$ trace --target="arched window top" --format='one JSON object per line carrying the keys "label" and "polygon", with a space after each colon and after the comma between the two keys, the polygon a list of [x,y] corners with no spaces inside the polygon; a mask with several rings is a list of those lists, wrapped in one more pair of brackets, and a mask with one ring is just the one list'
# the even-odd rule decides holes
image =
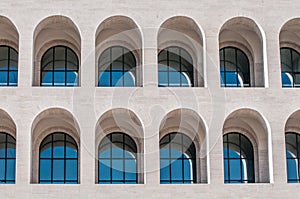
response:
{"label": "arched window top", "polygon": [[233,132],[235,133],[228,133],[223,136],[223,145],[224,167],[224,183],[251,183],[255,182],[254,179],[254,157],[253,148],[252,144],[248,138],[242,134]]}
{"label": "arched window top", "polygon": [[220,50],[220,64],[221,82],[221,86],[224,87],[250,87],[250,69],[249,60],[245,53],[241,50],[237,48],[233,47],[226,47],[221,49]]}
{"label": "arched window top", "polygon": [[291,48],[285,47],[280,49],[281,62],[282,82],[282,87],[300,87],[300,53],[295,50]]}
{"label": "arched window top", "polygon": [[76,143],[74,139],[69,135],[65,133],[59,132],[55,132],[45,137],[41,143],[39,149],[39,183],[44,184],[78,184],[78,148]]}
{"label": "arched window top", "polygon": [[78,58],[75,52],[71,48],[64,46],[55,46],[50,48],[46,51],[42,57],[41,62],[41,86],[78,86],[78,81],[79,63]]}
{"label": "arched window top", "polygon": [[117,133],[112,133],[103,138],[99,145],[98,152],[98,184],[138,184],[137,171],[137,147],[135,141],[131,137],[124,133],[116,132]]}
{"label": "arched window top", "polygon": [[18,52],[13,48],[9,46],[1,45],[0,48],[0,86],[17,86],[18,78]]}
{"label": "arched window top", "polygon": [[180,47],[174,46],[170,46],[160,51],[158,55],[158,76],[159,86],[162,87],[190,87],[194,86],[193,69],[193,61],[191,55],[184,49]]}
{"label": "arched window top", "polygon": [[124,47],[120,46],[112,46],[103,51],[99,58],[98,63],[98,86],[105,87],[131,87],[136,86],[136,60],[134,54],[128,49]]}
{"label": "arched window top", "polygon": [[288,132],[285,134],[286,150],[287,178],[288,183],[300,183],[299,171],[300,151],[300,136],[298,133],[292,132]]}
{"label": "arched window top", "polygon": [[181,183],[188,184],[197,182],[196,177],[196,151],[195,146],[192,140],[187,136],[181,133],[174,132],[166,135],[160,141],[160,182],[163,184],[176,184]]}
{"label": "arched window top", "polygon": [[14,184],[15,182],[15,173],[16,155],[16,142],[15,138],[8,134],[4,132],[0,132],[0,184]]}

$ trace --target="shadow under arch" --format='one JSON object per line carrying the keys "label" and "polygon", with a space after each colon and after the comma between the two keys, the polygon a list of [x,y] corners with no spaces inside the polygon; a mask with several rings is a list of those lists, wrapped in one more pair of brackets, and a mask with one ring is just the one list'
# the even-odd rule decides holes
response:
{"label": "shadow under arch", "polygon": [[[41,59],[44,53],[50,48],[54,46],[65,46],[73,50],[77,56],[80,64],[81,52],[81,37],[80,32],[78,27],[69,17],[61,15],[53,15],[47,17],[39,22],[34,31],[33,36],[33,67],[34,65],[33,84],[35,86],[39,86],[40,80],[40,75]],[[80,74],[79,77],[80,80]]]}
{"label": "shadow under arch", "polygon": [[[80,130],[79,125],[76,118],[74,117],[72,113],[65,109],[61,108],[51,108],[44,110],[37,115],[34,120],[32,124],[31,131],[31,183],[38,183],[39,181],[38,177],[39,167],[39,147],[44,138],[48,135],[55,132],[62,132],[67,134],[71,136],[75,141],[77,145],[78,149],[78,165],[80,165]],[[78,181],[80,181],[80,169],[78,166]]]}
{"label": "shadow under arch", "polygon": [[173,46],[177,46],[182,48],[186,50],[192,57],[193,62],[194,84],[197,87],[206,87],[206,81],[205,77],[206,73],[205,66],[206,62],[205,61],[205,50],[206,52],[205,46],[204,33],[201,27],[197,24],[195,20],[187,16],[173,16],[173,17],[166,19],[160,26],[157,33],[157,40],[158,54],[162,50],[168,47]]}
{"label": "shadow under arch", "polygon": [[159,133],[159,137],[160,141],[164,136],[174,132],[178,132],[183,134],[189,137],[193,142],[196,148],[196,165],[197,173],[196,171],[197,179],[196,177],[198,183],[209,183],[209,158],[207,129],[207,125],[203,118],[199,114],[193,110],[185,108],[178,108],[167,113],[162,120],[160,124]]}
{"label": "shadow under arch", "polygon": [[242,16],[238,16],[229,19],[222,25],[219,31],[219,49],[227,47],[234,47],[239,49],[245,53],[249,60],[250,64],[250,83],[251,87],[268,87],[268,79],[267,74],[268,70],[266,62],[267,62],[266,51],[266,41],[265,34],[261,26],[254,20],[250,18]]}
{"label": "shadow under arch", "polygon": [[13,48],[17,51],[19,50],[19,33],[14,23],[7,17],[0,15],[0,30],[1,28],[0,37],[0,45],[5,45],[9,46]]}
{"label": "shadow under arch", "polygon": [[98,120],[96,124],[95,133],[95,148],[96,160],[95,164],[96,168],[96,183],[98,183],[98,149],[99,145],[103,138],[112,133],[120,132],[126,134],[131,137],[134,141],[137,147],[137,173],[138,177],[137,179],[139,184],[143,184],[144,182],[144,128],[142,123],[138,116],[131,110],[123,108],[115,108],[107,111],[102,114]]}
{"label": "shadow under arch", "polygon": [[264,183],[273,183],[273,166],[272,155],[271,130],[269,124],[264,116],[256,110],[248,108],[242,108],[234,111],[229,114],[226,118],[224,122],[223,129],[223,136],[228,133],[236,132],[245,135],[249,139],[253,146],[254,162],[255,182]]}
{"label": "shadow under arch", "polygon": [[5,110],[1,109],[0,110],[0,132],[4,132],[9,134],[15,138],[16,139],[17,128],[16,127],[15,121],[13,119]]}

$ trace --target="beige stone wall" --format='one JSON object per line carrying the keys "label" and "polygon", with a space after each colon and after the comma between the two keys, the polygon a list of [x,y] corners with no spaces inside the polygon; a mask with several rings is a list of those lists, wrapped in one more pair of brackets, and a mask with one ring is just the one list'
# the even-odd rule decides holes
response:
{"label": "beige stone wall", "polygon": [[[18,87],[0,87],[1,128],[16,136],[17,144],[16,185],[0,185],[0,198],[141,198],[277,198],[288,197],[295,198],[299,193],[299,184],[287,184],[285,156],[285,130],[298,130],[300,99],[299,89],[281,89],[280,53],[279,48],[283,46],[293,46],[297,49],[300,44],[299,34],[300,20],[287,21],[300,17],[300,4],[298,0],[283,1],[259,0],[248,1],[192,0],[182,1],[142,0],[138,1],[128,0],[97,1],[93,0],[78,1],[68,0],[36,1],[32,0],[0,0],[0,7],[0,30],[0,44],[10,45],[19,51],[19,76]],[[99,130],[99,120],[104,114],[117,109],[130,110],[131,114],[127,115],[128,123],[122,123],[118,128],[133,129],[141,152],[144,152],[139,169],[143,170],[143,176],[138,179],[145,184],[133,185],[95,185],[96,173],[97,139],[103,135]],[[49,128],[59,122],[68,134],[76,135],[80,153],[80,185],[36,185],[36,148],[35,143],[41,138],[37,129],[47,130],[39,118],[45,113],[51,114],[45,117],[48,121]],[[159,185],[159,140],[163,132],[162,123],[174,110],[186,110],[175,114],[178,119],[183,121],[183,127],[168,122],[171,129],[184,128],[188,135],[191,129],[199,130],[197,138],[199,163],[198,170],[206,174],[197,181],[206,183],[190,185]],[[245,128],[245,135],[249,134],[257,144],[256,159],[256,180],[261,183],[238,185],[223,185],[223,168],[222,135],[226,132],[226,128],[244,128],[246,124],[252,128]],[[80,86],[75,88],[43,88],[37,86],[38,57],[44,46],[43,42],[50,46],[60,40],[73,47],[80,58]],[[140,64],[139,87],[129,88],[95,88],[98,56],[109,44],[125,43],[136,51],[135,55]],[[158,88],[157,67],[157,55],[160,47],[173,42],[188,47],[197,66],[197,88]],[[248,88],[221,88],[219,73],[219,48],[229,42],[246,47],[252,57],[253,76],[251,80],[256,87]],[[168,27],[177,33],[171,37],[161,34],[160,29]],[[110,23],[121,29],[115,31],[110,29]],[[118,19],[126,23],[125,27],[120,27]],[[120,30],[134,32],[119,35]],[[102,47],[101,38],[105,38],[107,42]],[[185,22],[178,27],[172,23]],[[231,30],[235,34],[224,34]],[[195,128],[195,121],[201,124]],[[107,24],[107,19],[115,19]],[[238,120],[243,120],[244,127]],[[107,36],[114,33],[114,37]],[[244,37],[237,37],[240,33]]]}

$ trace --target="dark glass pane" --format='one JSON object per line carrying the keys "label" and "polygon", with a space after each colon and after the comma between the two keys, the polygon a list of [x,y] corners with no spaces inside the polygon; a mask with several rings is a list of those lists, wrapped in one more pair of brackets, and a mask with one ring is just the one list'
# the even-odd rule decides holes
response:
{"label": "dark glass pane", "polygon": [[78,84],[78,77],[77,79],[78,75],[77,72],[69,71],[70,72],[66,72],[67,81],[66,79],[67,86],[77,86]]}
{"label": "dark glass pane", "polygon": [[15,158],[16,157],[16,153],[15,144],[9,143],[7,143],[7,158]]}
{"label": "dark glass pane", "polygon": [[100,76],[99,79],[99,86],[108,86],[112,85],[110,83],[111,81],[110,76],[110,72],[108,71],[103,71],[105,72],[101,72],[99,76]]}
{"label": "dark glass pane", "polygon": [[108,49],[104,51],[101,55],[99,61],[99,68],[100,66],[99,70],[105,70],[109,69],[111,63],[110,60],[110,49]]}
{"label": "dark glass pane", "polygon": [[53,72],[42,72],[42,86],[52,86],[53,84]]}
{"label": "dark glass pane", "polygon": [[180,73],[178,72],[170,72],[169,75],[169,86],[172,87],[176,87],[180,86]]}
{"label": "dark glass pane", "polygon": [[122,180],[123,178],[124,167],[123,166],[123,160],[112,160],[112,180]]}
{"label": "dark glass pane", "polygon": [[282,76],[281,74],[282,80],[282,87],[293,87],[293,82],[294,82],[292,74],[286,72],[282,72]]}
{"label": "dark glass pane", "polygon": [[161,51],[158,56],[158,61],[159,63],[166,62],[167,58],[167,53],[168,51],[164,49],[164,50]]}
{"label": "dark glass pane", "polygon": [[126,160],[125,163],[125,180],[136,180],[136,161],[134,160]]}
{"label": "dark glass pane", "polygon": [[69,143],[67,141],[66,146],[66,158],[77,158],[77,147],[75,146],[73,145],[75,144]]}
{"label": "dark glass pane", "polygon": [[162,160],[161,158],[160,163],[160,180],[168,180],[169,182],[170,178],[170,161],[168,160]]}
{"label": "dark glass pane", "polygon": [[123,73],[121,72],[112,72],[112,86],[122,86],[123,84]]}
{"label": "dark glass pane", "polygon": [[55,47],[54,50],[55,55],[54,53],[54,58],[57,62],[58,61],[60,60],[65,61],[66,56],[65,51],[66,48],[64,47]]}
{"label": "dark glass pane", "polygon": [[293,64],[293,68],[294,72],[300,72],[300,59],[299,55],[296,51],[292,50],[292,57],[293,61],[292,59]]}
{"label": "dark glass pane", "polygon": [[77,56],[74,52],[69,49],[67,49],[67,70],[78,70],[78,63]]}
{"label": "dark glass pane", "polygon": [[123,77],[124,79],[124,86],[135,86],[135,76],[133,72],[135,71],[131,71],[129,72],[125,72]]}
{"label": "dark glass pane", "polygon": [[8,72],[6,71],[0,71],[0,86],[7,86],[8,84]]}
{"label": "dark glass pane", "polygon": [[66,79],[65,78],[65,72],[54,72],[54,86],[65,86]]}
{"label": "dark glass pane", "polygon": [[292,71],[292,66],[291,53],[290,49],[284,48],[283,47],[280,51],[281,60],[281,64],[282,70],[283,71],[287,72]]}
{"label": "dark glass pane", "polygon": [[5,143],[0,143],[0,158],[5,158],[6,152],[6,143],[4,142]]}
{"label": "dark glass pane", "polygon": [[12,86],[17,86],[18,78],[18,72],[16,71],[10,71],[9,74],[9,85]]}
{"label": "dark glass pane", "polygon": [[8,159],[7,161],[6,170],[7,168],[6,175],[6,179],[9,180],[15,180],[15,159]]}
{"label": "dark glass pane", "polygon": [[168,73],[166,72],[159,72],[158,75],[158,82],[159,86],[164,86],[164,87],[168,86]]}
{"label": "dark glass pane", "polygon": [[180,160],[173,160],[171,164],[171,168],[172,174],[171,173],[172,177],[171,175],[172,178],[170,179],[175,180],[181,180],[182,182],[183,178],[182,172],[183,170],[182,165],[182,161]]}

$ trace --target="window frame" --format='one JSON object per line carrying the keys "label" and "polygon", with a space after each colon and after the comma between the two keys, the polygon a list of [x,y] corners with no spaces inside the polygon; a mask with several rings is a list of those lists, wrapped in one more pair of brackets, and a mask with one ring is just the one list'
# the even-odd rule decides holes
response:
{"label": "window frame", "polygon": [[[194,61],[192,56],[185,48],[178,46],[168,46],[160,50],[157,56],[158,70],[157,69],[158,81],[158,87],[195,87],[196,83],[195,82],[195,72],[198,72],[194,70]],[[170,71],[170,68],[172,68],[169,63],[175,60],[170,60],[169,49],[170,48],[175,48],[179,50],[179,55],[177,55],[179,59],[179,62],[177,62],[179,65],[179,71]],[[183,71],[182,68],[183,68],[182,61],[181,51],[184,51],[189,57],[192,63],[187,62],[191,65],[189,66],[183,66],[189,69],[186,70],[188,71]],[[179,73],[180,75],[180,81],[178,86],[178,84],[177,82],[175,86],[170,85],[170,73],[174,73],[173,72]],[[167,73],[167,86],[162,85],[160,84],[159,75],[161,72]],[[186,72],[190,81],[190,85],[186,86],[183,85],[182,80],[182,74]],[[163,61],[165,61],[167,62],[166,67],[167,65],[167,70],[163,71],[160,71],[159,66]],[[162,52],[164,52],[165,51],[167,52],[167,56],[165,60],[160,60],[160,56]]]}
{"label": "window frame", "polygon": [[[280,50],[280,54],[281,76],[281,84],[282,88],[299,88],[300,86],[300,80],[299,82],[299,86],[295,86],[295,75],[299,75],[300,78],[300,69],[299,72],[294,71],[293,53],[294,51],[299,57],[299,61],[300,59],[300,54],[295,48],[289,47],[281,47]],[[281,50],[289,50],[290,56],[291,66],[291,71],[283,71],[283,69],[282,65],[283,65],[282,61]],[[291,75],[292,79],[292,85],[290,86],[284,86],[282,76],[283,74],[287,73]]]}
{"label": "window frame", "polygon": [[[78,87],[79,85],[79,71],[80,67],[78,55],[76,53],[71,47],[64,45],[56,45],[49,48],[45,51],[41,57],[40,68],[40,84],[38,84],[42,87]],[[76,59],[76,63],[72,63],[76,66],[76,69],[68,69],[67,67],[67,63],[69,62],[67,58],[67,52],[68,50],[72,52]],[[65,77],[63,85],[56,85],[55,81],[54,80],[55,73],[57,73],[57,72],[61,73],[62,72],[64,73],[64,77]],[[72,72],[77,74],[76,81],[76,85],[68,85],[67,78],[67,74],[68,72]],[[64,59],[62,60],[56,60],[55,57],[55,48],[64,48],[65,53],[64,55]],[[47,74],[48,72],[52,73],[52,81],[51,83],[47,83],[47,85],[43,85],[43,73]],[[55,61],[64,61],[64,69],[62,70],[55,70]],[[52,59],[46,63],[43,63],[44,56],[51,50],[53,51],[52,54]],[[48,70],[43,69],[50,63],[52,63],[52,69]]]}
{"label": "window frame", "polygon": [[[39,147],[38,160],[38,184],[79,184],[79,158],[79,150],[78,145],[76,141],[72,136],[67,133],[63,132],[53,132],[44,137],[40,143]],[[63,181],[61,180],[54,180],[53,171],[54,170],[53,165],[53,161],[57,159],[65,161],[64,162],[64,178],[63,183],[53,183],[53,181]],[[56,142],[64,142],[64,157],[62,158],[55,158],[53,157],[54,145],[54,135],[59,135],[57,134],[61,134],[64,136],[64,140],[56,140]],[[77,169],[76,172],[76,180],[66,180],[66,161],[69,160],[76,160]],[[40,171],[41,173],[41,159],[50,160],[51,162],[51,173],[50,180],[41,180]],[[76,158],[67,158],[66,155],[66,144],[67,142],[71,144],[75,147],[76,147]],[[48,144],[51,143],[51,158],[41,158],[41,148]],[[42,143],[49,137],[51,137],[51,142]],[[73,143],[67,141],[67,137],[73,141]],[[69,182],[76,182],[74,183],[67,183]]]}
{"label": "window frame", "polygon": [[[17,87],[18,85],[18,79],[19,59],[18,61],[19,57],[18,51],[13,47],[8,45],[0,45],[0,48],[8,48],[7,53],[8,54],[6,59],[5,59],[7,62],[7,69],[5,70],[0,70],[2,72],[7,72],[7,78],[6,85],[0,85],[2,87]],[[17,74],[17,78],[15,83],[10,83],[10,72],[16,72]],[[16,69],[14,70],[11,69],[10,63],[11,61],[15,61],[17,64]],[[11,59],[10,54],[11,56],[11,51],[13,51],[15,52],[17,56],[17,60],[15,60]],[[0,60],[0,61],[4,61],[2,60]]]}
{"label": "window frame", "polygon": [[[197,172],[197,153],[196,146],[194,142],[190,137],[183,133],[177,132],[172,132],[165,135],[161,138],[159,142],[160,148],[160,184],[193,184],[197,183],[197,177],[198,179]],[[173,161],[180,159],[183,166],[185,160],[189,160],[191,161],[191,165],[190,165],[192,170],[191,172],[193,176],[190,176],[193,178],[189,180],[184,179],[185,168],[186,167],[182,166],[182,179],[178,180],[173,180],[172,177],[172,168],[169,169],[169,179],[165,180],[161,180],[162,168],[161,161],[164,160],[169,160],[169,164],[168,167],[171,167]],[[177,135],[181,136],[180,141],[180,143],[176,143],[176,144],[181,145],[181,150],[183,157],[177,158],[172,157],[171,153],[172,145],[175,142],[172,142],[171,137],[174,136],[179,136]],[[166,146],[167,146],[169,151],[168,156],[163,158],[161,156],[161,150]],[[188,147],[184,153],[183,154],[184,141],[183,143],[184,138],[190,141],[191,144]],[[186,157],[186,155],[184,155],[188,150],[191,155],[191,157]],[[169,139],[168,140],[167,142],[161,142],[165,139]]]}
{"label": "window frame", "polygon": [[[237,47],[231,46],[224,46],[226,47],[222,47],[219,51],[219,55],[220,71],[220,87],[233,88],[252,87],[251,78],[251,67],[249,58],[245,52],[241,49]],[[237,52],[241,52],[246,58],[248,68],[247,72],[249,75],[249,84],[246,84],[246,87],[243,81],[243,86],[239,85],[239,75],[237,74],[243,74],[243,76],[245,76],[244,73],[242,73],[240,68],[239,68],[237,64],[238,60]],[[235,66],[235,70],[234,71],[226,70],[226,65],[227,59],[226,61],[225,50],[227,49],[232,49],[235,51],[235,55],[234,60],[235,58],[235,63],[231,63]],[[234,86],[227,86],[226,79],[226,73],[228,73],[229,72],[234,72],[236,77],[236,85]],[[224,62],[224,67],[223,71],[221,70],[222,62]],[[222,80],[222,72],[224,75],[224,80]],[[223,55],[223,61],[221,58],[221,52]]]}

